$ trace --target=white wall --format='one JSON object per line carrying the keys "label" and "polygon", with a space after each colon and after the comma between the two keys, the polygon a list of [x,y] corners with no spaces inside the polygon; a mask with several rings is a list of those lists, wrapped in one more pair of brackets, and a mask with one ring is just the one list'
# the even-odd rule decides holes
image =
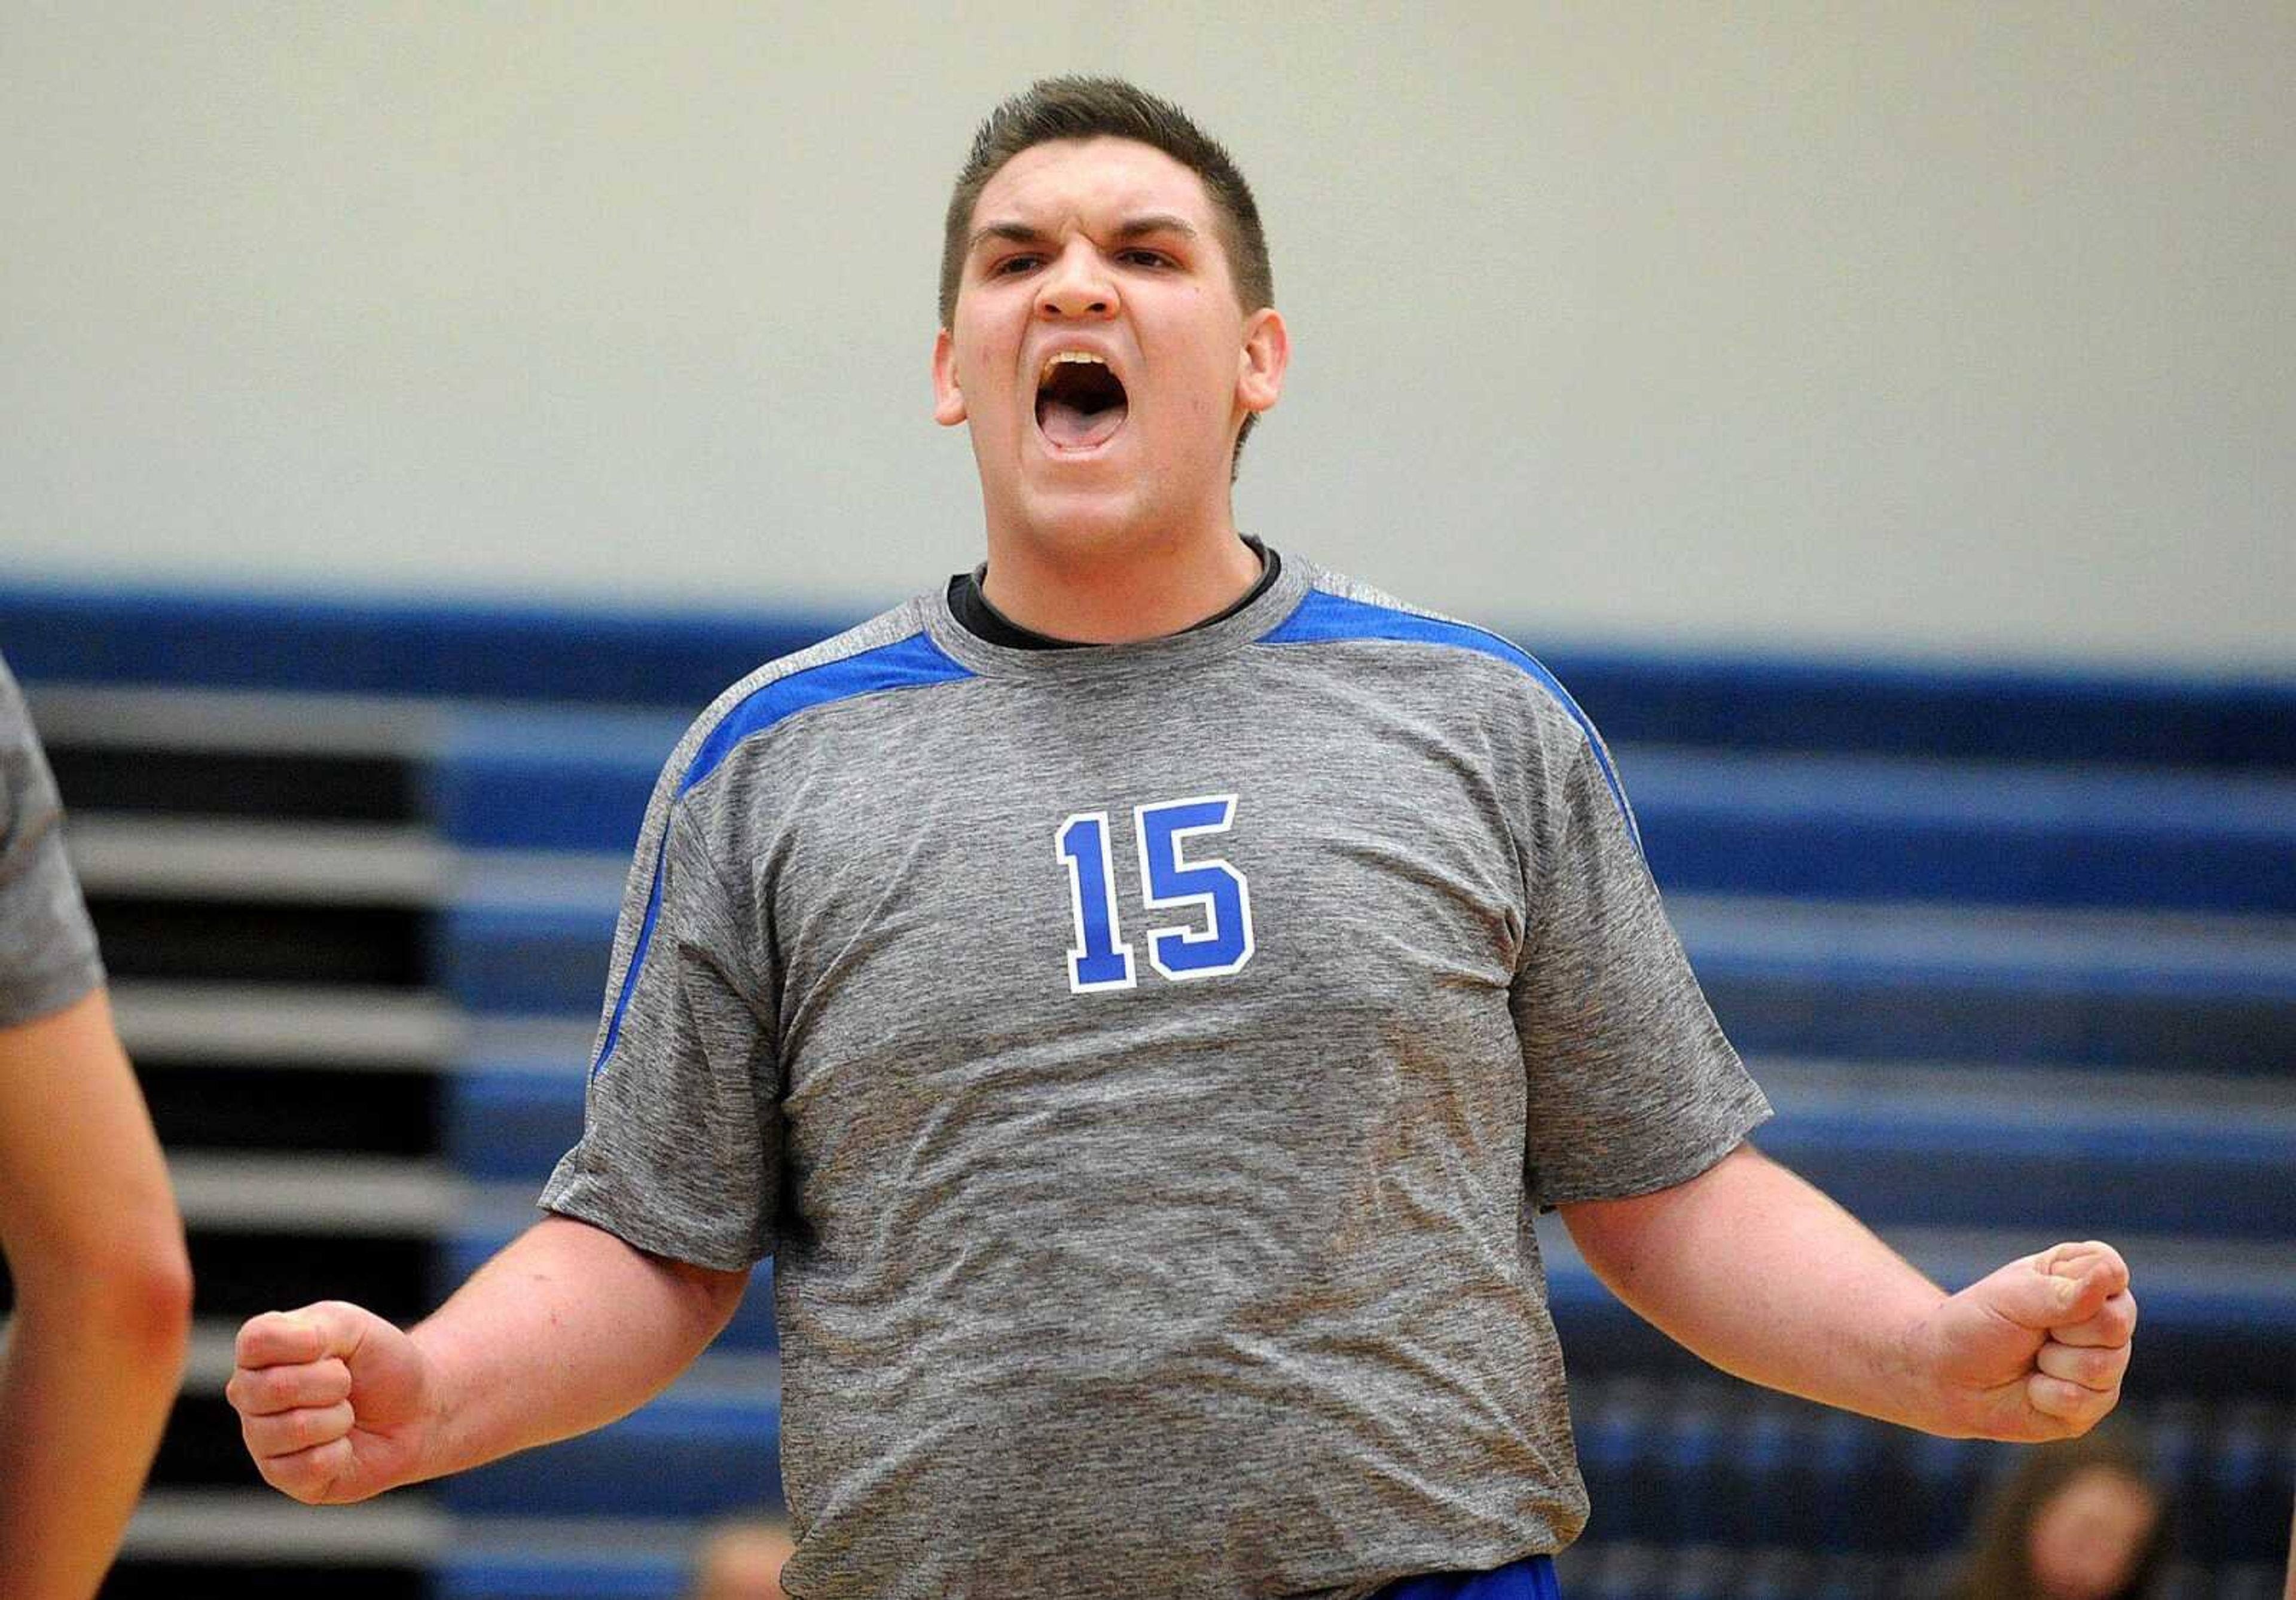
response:
{"label": "white wall", "polygon": [[1468,5],[1396,8],[1166,4],[787,5],[41,4],[0,0],[0,577],[865,608],[972,561],[978,513],[964,442],[930,423],[926,377],[939,209],[974,121],[996,98],[1046,70],[1118,70],[1179,101],[1233,146],[1259,193],[1297,355],[1287,399],[1254,439],[1239,496],[1245,527],[1412,595],[1532,635],[2296,669],[2296,7],[2286,4]]}

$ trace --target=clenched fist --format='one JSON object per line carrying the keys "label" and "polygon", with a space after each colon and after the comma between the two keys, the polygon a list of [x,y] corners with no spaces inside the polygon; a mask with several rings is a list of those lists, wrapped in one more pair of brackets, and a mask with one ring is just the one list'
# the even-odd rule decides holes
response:
{"label": "clenched fist", "polygon": [[435,1419],[430,1377],[423,1356],[407,1333],[362,1308],[340,1301],[322,1301],[291,1312],[262,1314],[246,1322],[236,1337],[235,1370],[225,1393],[241,1416],[242,1437],[265,1481],[297,1500],[314,1505],[358,1501],[422,1475],[417,1467]]}
{"label": "clenched fist", "polygon": [[1923,1330],[1930,1372],[1943,1391],[1947,1413],[1964,1423],[1958,1431],[1998,1440],[2037,1441],[2084,1434],[2116,1406],[2130,1357],[2136,1312],[2126,1262],[2109,1244],[2087,1242],[2062,1244],[2004,1267],[1940,1304]]}

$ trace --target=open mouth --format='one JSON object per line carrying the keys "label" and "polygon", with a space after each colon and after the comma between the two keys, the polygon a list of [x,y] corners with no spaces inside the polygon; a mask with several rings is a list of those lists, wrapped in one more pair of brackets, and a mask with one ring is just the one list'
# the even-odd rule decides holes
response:
{"label": "open mouth", "polygon": [[1035,408],[1039,431],[1056,450],[1087,451],[1105,443],[1122,427],[1129,410],[1125,388],[1111,369],[1098,357],[1080,351],[1064,351],[1053,356],[1040,371]]}

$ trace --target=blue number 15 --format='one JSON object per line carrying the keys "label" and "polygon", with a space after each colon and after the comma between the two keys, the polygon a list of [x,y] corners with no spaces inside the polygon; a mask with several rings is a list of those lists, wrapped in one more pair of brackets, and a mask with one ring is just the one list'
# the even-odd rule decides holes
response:
{"label": "blue number 15", "polygon": [[[1184,846],[1193,836],[1226,832],[1234,819],[1235,795],[1198,796],[1133,808],[1143,901],[1148,909],[1201,908],[1205,924],[1201,931],[1186,923],[1157,927],[1148,934],[1148,963],[1167,979],[1184,981],[1234,973],[1250,962],[1255,948],[1248,881],[1234,866],[1218,857],[1184,858]],[[1076,941],[1068,956],[1069,987],[1077,993],[1129,989],[1136,982],[1133,947],[1122,939],[1115,898],[1108,814],[1085,811],[1065,818],[1056,836],[1057,855],[1068,866]]]}

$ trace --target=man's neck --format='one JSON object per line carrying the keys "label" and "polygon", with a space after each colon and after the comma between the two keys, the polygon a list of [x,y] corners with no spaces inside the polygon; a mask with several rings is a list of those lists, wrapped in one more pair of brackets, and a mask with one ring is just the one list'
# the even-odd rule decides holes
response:
{"label": "man's neck", "polygon": [[992,538],[982,595],[999,613],[1023,628],[1057,639],[1092,644],[1130,643],[1180,632],[1229,608],[1260,579],[1261,558],[1229,528],[1212,537],[1195,533],[1172,540],[1153,540],[1122,552],[1064,552],[1032,540]]}

